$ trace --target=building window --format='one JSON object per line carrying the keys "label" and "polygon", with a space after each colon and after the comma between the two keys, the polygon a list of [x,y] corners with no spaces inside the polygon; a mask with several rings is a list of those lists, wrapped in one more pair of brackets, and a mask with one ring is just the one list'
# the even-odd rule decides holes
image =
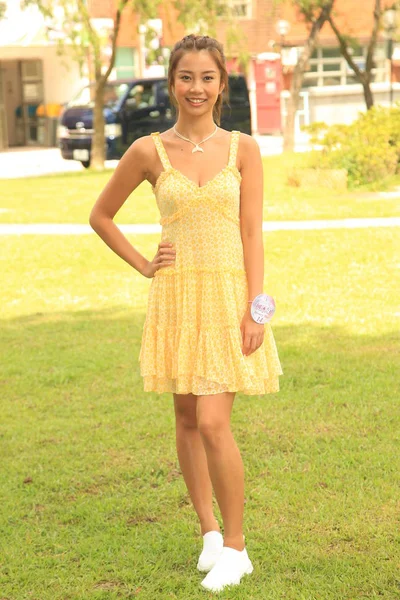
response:
{"label": "building window", "polygon": [[135,69],[133,49],[128,47],[118,47],[116,50],[115,68],[116,74],[116,79],[123,78],[127,78],[134,77],[135,73]]}
{"label": "building window", "polygon": [[219,0],[217,4],[217,17],[223,19],[223,18],[232,17],[238,19],[248,19],[252,17],[252,0]]}
{"label": "building window", "polygon": [[[349,66],[347,62],[340,52],[339,48],[319,48],[315,50],[309,62],[309,70],[305,74],[303,88],[318,86],[346,85],[358,83],[353,70]],[[372,71],[372,81],[375,82],[387,81],[387,64],[384,45],[378,45],[375,50],[375,66]],[[353,50],[353,60],[361,69],[365,69],[365,64],[367,52],[367,47],[358,47]]]}

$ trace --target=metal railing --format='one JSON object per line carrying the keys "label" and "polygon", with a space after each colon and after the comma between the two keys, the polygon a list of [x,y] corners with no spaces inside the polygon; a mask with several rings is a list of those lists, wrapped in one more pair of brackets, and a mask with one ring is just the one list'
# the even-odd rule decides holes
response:
{"label": "metal railing", "polygon": [[[295,119],[295,133],[301,133],[301,127],[304,125],[309,125],[310,123],[309,92],[303,90],[300,94],[300,106],[296,112]],[[283,90],[281,93],[281,109],[282,127],[284,127],[288,111],[288,101],[290,97],[290,92],[287,90]]]}

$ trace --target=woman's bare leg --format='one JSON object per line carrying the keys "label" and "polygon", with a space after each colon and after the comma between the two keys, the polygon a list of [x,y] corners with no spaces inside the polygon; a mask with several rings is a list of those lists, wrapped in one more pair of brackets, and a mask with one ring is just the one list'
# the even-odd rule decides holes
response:
{"label": "woman's bare leg", "polygon": [[197,396],[197,426],[203,441],[207,459],[209,473],[220,510],[222,515],[224,526],[224,546],[228,546],[240,551],[245,547],[243,536],[244,490],[244,470],[241,455],[230,429],[230,419],[235,392],[228,392],[219,394]]}
{"label": "woman's bare leg", "polygon": [[176,440],[177,452],[181,470],[193,504],[200,521],[201,529],[201,535],[213,530],[220,531],[220,527],[213,513],[212,486],[208,470],[207,458],[202,439],[198,430],[196,412],[197,396],[190,394],[173,394],[176,420]]}

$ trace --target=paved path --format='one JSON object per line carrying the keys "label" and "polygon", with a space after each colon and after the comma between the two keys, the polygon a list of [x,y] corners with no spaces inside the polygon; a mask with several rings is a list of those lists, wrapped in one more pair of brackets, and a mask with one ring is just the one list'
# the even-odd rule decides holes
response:
{"label": "paved path", "polygon": [[[72,172],[83,172],[85,169],[80,162],[76,161],[63,159],[58,148],[39,148],[35,147],[25,148],[14,148],[5,152],[0,152],[0,179],[13,179],[51,174],[58,174]],[[116,166],[119,161],[106,161],[105,168],[112,168]]]}
{"label": "paved path", "polygon": [[[383,227],[400,227],[400,217],[389,217],[387,218],[359,218],[334,220],[286,221],[271,221],[263,223],[263,231],[306,230],[339,229],[372,228]],[[82,224],[0,224],[0,235],[82,235],[93,234],[94,232],[90,225]],[[118,226],[123,233],[132,234],[154,234],[161,233],[161,225],[157,224],[126,224]]]}

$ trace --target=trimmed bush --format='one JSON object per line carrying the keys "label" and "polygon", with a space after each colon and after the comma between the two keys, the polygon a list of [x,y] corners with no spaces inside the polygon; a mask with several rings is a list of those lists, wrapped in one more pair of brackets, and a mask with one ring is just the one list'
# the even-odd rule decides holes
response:
{"label": "trimmed bush", "polygon": [[324,123],[315,123],[303,129],[311,134],[311,143],[323,148],[316,159],[313,152],[312,166],[316,168],[339,169],[347,169],[349,186],[353,187],[381,180],[400,171],[400,106],[398,102],[395,107],[389,108],[375,106],[365,113],[360,113],[359,118],[349,125],[336,125],[329,127]]}

